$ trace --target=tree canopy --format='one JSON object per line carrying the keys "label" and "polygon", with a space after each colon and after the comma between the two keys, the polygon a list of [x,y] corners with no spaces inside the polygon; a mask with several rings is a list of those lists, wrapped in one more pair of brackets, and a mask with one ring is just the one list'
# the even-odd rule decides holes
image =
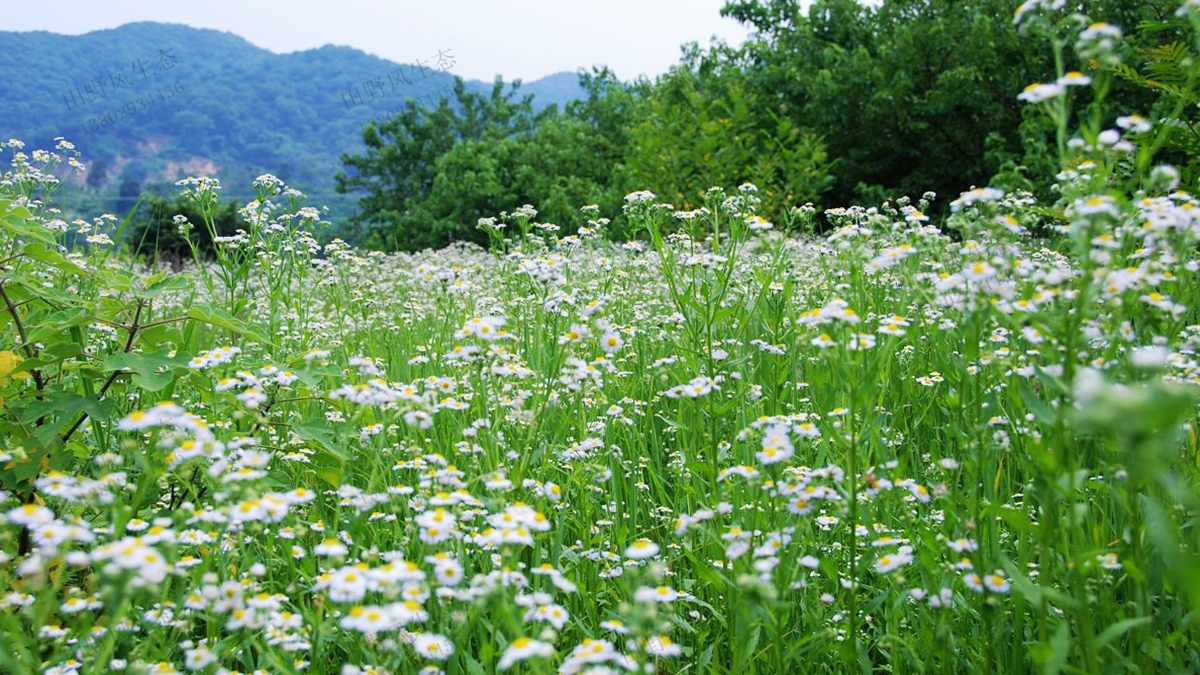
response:
{"label": "tree canopy", "polygon": [[[991,182],[1014,189],[1050,185],[1059,168],[1051,157],[1054,125],[1016,96],[1028,85],[1055,75],[1055,52],[1047,37],[1017,34],[1011,0],[886,0],[875,6],[848,0],[818,0],[806,8],[799,0],[729,0],[721,11],[754,31],[744,44],[685,45],[680,62],[659,78],[622,83],[608,70],[581,74],[586,99],[536,112],[497,79],[490,97],[455,88],[455,97],[433,111],[410,107],[389,122],[364,129],[366,155],[342,157],[352,173],[339,177],[339,189],[363,195],[354,222],[375,232],[375,241],[401,248],[436,246],[458,239],[483,240],[474,223],[531,202],[544,219],[561,224],[578,221],[577,207],[595,202],[616,218],[622,194],[648,189],[682,210],[699,206],[704,186],[757,183],[767,215],[775,217],[806,201],[833,207],[931,191],[945,197]],[[1172,38],[1175,5],[1167,0],[1100,0],[1078,3],[1078,11],[1105,17],[1125,27],[1125,70],[1106,103],[1113,114],[1165,112],[1163,98],[1188,101],[1195,89],[1163,88],[1161,74],[1178,52],[1153,52]],[[1185,152],[1196,140],[1182,133],[1168,147]],[[1068,69],[1091,72],[1105,64],[1066,62]]]}

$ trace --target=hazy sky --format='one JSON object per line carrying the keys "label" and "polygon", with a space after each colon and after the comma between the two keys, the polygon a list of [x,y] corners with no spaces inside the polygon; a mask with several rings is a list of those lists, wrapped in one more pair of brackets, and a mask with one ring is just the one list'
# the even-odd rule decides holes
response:
{"label": "hazy sky", "polygon": [[49,5],[23,1],[7,3],[0,15],[0,30],[44,30],[67,34],[78,34],[137,21],[171,22],[232,32],[263,48],[282,53],[333,44],[350,46],[402,64],[431,58],[441,50],[449,50],[457,62],[451,72],[467,79],[491,80],[496,74],[530,81],[552,73],[605,63],[623,80],[661,73],[678,60],[680,45],[694,40],[705,46],[713,35],[738,45],[748,33],[738,22],[718,16],[724,0],[428,0],[207,0],[203,2],[171,0],[57,0]]}

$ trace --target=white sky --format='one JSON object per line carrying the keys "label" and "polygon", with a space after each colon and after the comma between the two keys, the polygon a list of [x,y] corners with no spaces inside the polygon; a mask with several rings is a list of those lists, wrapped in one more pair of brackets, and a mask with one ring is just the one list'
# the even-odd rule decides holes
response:
{"label": "white sky", "polygon": [[468,79],[492,80],[496,74],[529,82],[549,74],[606,64],[623,80],[662,73],[679,60],[680,45],[694,40],[705,46],[713,35],[739,45],[748,33],[742,25],[718,15],[724,0],[428,0],[205,0],[57,0],[50,5],[23,1],[9,3],[0,14],[0,30],[17,31],[42,30],[66,34],[79,34],[138,21],[168,22],[232,32],[256,45],[281,54],[330,44],[350,46],[399,63],[428,60],[442,50],[449,50],[457,62],[450,72]]}

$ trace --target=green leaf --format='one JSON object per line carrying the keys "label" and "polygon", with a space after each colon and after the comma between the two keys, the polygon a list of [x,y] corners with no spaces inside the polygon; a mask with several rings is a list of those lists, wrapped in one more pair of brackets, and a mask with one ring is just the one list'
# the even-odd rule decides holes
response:
{"label": "green leaf", "polygon": [[318,385],[325,377],[340,377],[343,370],[331,363],[310,363],[297,359],[299,365],[292,371],[302,383],[312,386]]}
{"label": "green leaf", "polygon": [[1052,424],[1056,418],[1057,413],[1026,384],[1022,383],[1019,389],[1020,395],[1026,406],[1033,414],[1038,421],[1048,425]]}
{"label": "green leaf", "polygon": [[92,314],[86,309],[79,306],[52,313],[38,322],[37,328],[28,335],[28,343],[51,342],[63,341],[64,336],[71,328],[88,324],[93,319]]}
{"label": "green leaf", "polygon": [[132,379],[135,385],[149,392],[156,392],[162,390],[176,378],[171,368],[182,366],[187,363],[189,356],[177,353],[172,356],[170,349],[165,348],[149,354],[129,353],[122,352],[110,355],[103,362],[110,371],[127,370],[133,373]]}
{"label": "green leaf", "polygon": [[998,504],[985,510],[989,516],[994,515],[1001,519],[1014,529],[1021,532],[1029,532],[1034,531],[1039,527],[1033,523],[1028,514],[1023,511],[1004,504]]}
{"label": "green leaf", "polygon": [[93,450],[87,444],[79,442],[73,440],[65,446],[66,452],[77,461],[84,461],[88,459],[92,456]]}
{"label": "green leaf", "polygon": [[340,486],[343,470],[347,457],[338,445],[334,431],[325,424],[318,422],[311,422],[293,425],[292,431],[303,440],[319,445],[322,449],[310,458],[311,465],[316,475],[329,484],[335,487]]}
{"label": "green leaf", "polygon": [[249,324],[220,309],[211,307],[191,307],[187,313],[188,317],[207,324],[249,336],[264,344],[271,344],[271,340],[261,328]]}
{"label": "green leaf", "polygon": [[1062,622],[1059,626],[1049,644],[1038,644],[1033,649],[1035,663],[1041,663],[1043,667],[1042,671],[1044,675],[1057,675],[1066,664],[1070,645],[1070,632],[1067,624]]}
{"label": "green leaf", "polygon": [[139,279],[137,275],[124,269],[109,270],[105,279],[106,283],[114,289],[124,293],[132,293],[137,287],[139,283]]}
{"label": "green leaf", "polygon": [[480,663],[469,655],[466,655],[465,662],[467,671],[473,675],[486,675],[486,672],[481,663]]}
{"label": "green leaf", "polygon": [[1147,624],[1151,622],[1151,617],[1137,617],[1119,621],[1110,625],[1099,634],[1096,639],[1096,649],[1100,650],[1110,642],[1127,632],[1139,626]]}
{"label": "green leaf", "polygon": [[163,293],[171,291],[181,291],[191,288],[193,280],[186,276],[167,273],[163,273],[144,279],[145,288],[135,293],[139,298],[154,299]]}
{"label": "green leaf", "polygon": [[3,476],[3,484],[10,488],[16,488],[22,486],[32,480],[40,472],[42,460],[47,453],[40,449],[27,450],[28,455],[11,461],[2,467],[3,471],[0,471],[0,476]]}
{"label": "green leaf", "polygon": [[343,462],[346,458],[337,444],[334,432],[327,424],[316,422],[292,425],[292,431],[303,440],[316,443]]}
{"label": "green leaf", "polygon": [[16,418],[23,423],[30,424],[40,419],[46,420],[39,426],[35,436],[49,438],[75,419],[81,414],[100,419],[107,419],[115,404],[110,400],[101,400],[93,396],[80,396],[73,393],[57,392],[48,390],[43,400],[28,401]]}
{"label": "green leaf", "polygon": [[45,263],[63,271],[77,274],[84,273],[83,269],[60,254],[57,250],[49,248],[44,244],[36,242],[30,242],[23,247],[22,252],[26,257],[36,261]]}
{"label": "green leaf", "polygon": [[[27,373],[33,370],[39,370],[77,356],[83,352],[83,348],[75,342],[60,342],[49,345],[39,353],[37,358],[25,359],[19,362],[10,374]],[[76,369],[84,365],[82,361],[71,366]]]}
{"label": "green leaf", "polygon": [[60,361],[77,356],[83,353],[83,347],[75,342],[57,342],[49,345],[39,353],[39,358],[54,362]]}
{"label": "green leaf", "polygon": [[25,207],[12,207],[12,200],[6,199],[0,199],[0,213],[2,218],[14,217],[22,220],[29,219],[33,217],[32,213]]}
{"label": "green leaf", "polygon": [[715,648],[716,642],[712,640],[707,640],[708,646],[702,650],[698,660],[698,664],[699,670],[696,672],[708,672],[707,667],[712,661]]}
{"label": "green leaf", "polygon": [[7,211],[0,218],[0,226],[19,237],[25,237],[35,239],[51,246],[57,246],[57,240],[47,228],[28,223],[27,220],[33,217],[29,211],[21,207],[10,209],[8,203],[1,204]]}

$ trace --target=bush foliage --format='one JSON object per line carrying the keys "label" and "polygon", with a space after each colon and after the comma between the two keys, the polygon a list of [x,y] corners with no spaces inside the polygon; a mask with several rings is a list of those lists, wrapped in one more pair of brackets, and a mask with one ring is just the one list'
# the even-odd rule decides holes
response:
{"label": "bush foliage", "polygon": [[[572,228],[582,223],[573,206],[590,203],[613,208],[625,193],[648,188],[682,209],[699,206],[705,185],[733,185],[752,178],[763,188],[764,213],[777,218],[795,203],[840,204],[929,192],[951,195],[988,182],[1049,196],[1055,173],[1055,122],[1028,108],[1012,94],[1056,68],[1056,55],[1047,36],[1020,33],[1009,0],[888,0],[873,6],[855,0],[728,1],[722,11],[754,31],[744,45],[687,46],[680,64],[658,79],[621,83],[608,70],[581,75],[588,99],[537,113],[498,81],[490,98],[456,89],[455,98],[431,113],[414,106],[388,123],[365,130],[367,154],[343,158],[348,168],[338,189],[364,195],[354,223],[373,234],[372,243],[411,250],[459,239],[484,241],[474,228],[479,218],[534,202],[547,220]],[[1196,98],[1177,62],[1190,56],[1172,0],[1105,0],[1080,4],[1079,9],[1125,27],[1128,37],[1119,46],[1121,79],[1104,92],[1108,123],[1131,112],[1170,114],[1170,99],[1183,102]],[[1074,72],[1108,67],[1060,50],[1058,65]],[[1195,135],[1185,126],[1165,140],[1170,148],[1189,154]],[[1191,180],[1189,162],[1174,158]]]}

